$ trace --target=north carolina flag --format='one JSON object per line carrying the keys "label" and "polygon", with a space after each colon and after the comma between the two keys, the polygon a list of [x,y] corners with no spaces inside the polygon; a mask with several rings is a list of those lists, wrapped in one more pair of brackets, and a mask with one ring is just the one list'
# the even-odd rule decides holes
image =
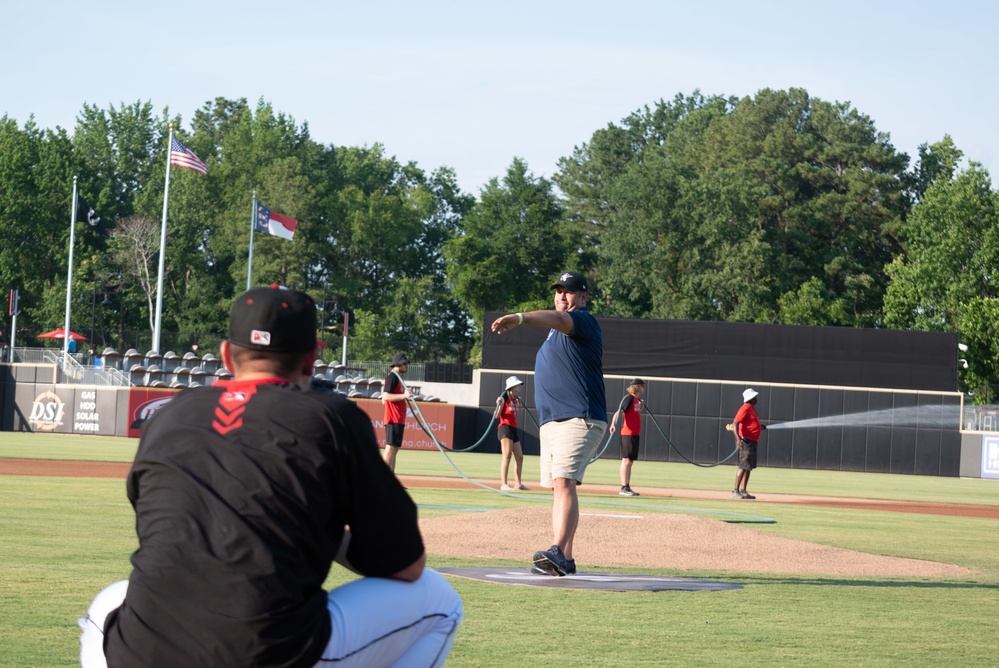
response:
{"label": "north carolina flag", "polygon": [[272,235],[280,237],[285,239],[292,240],[297,226],[297,220],[272,211],[268,208],[258,203],[257,210],[257,216],[255,229],[268,232]]}

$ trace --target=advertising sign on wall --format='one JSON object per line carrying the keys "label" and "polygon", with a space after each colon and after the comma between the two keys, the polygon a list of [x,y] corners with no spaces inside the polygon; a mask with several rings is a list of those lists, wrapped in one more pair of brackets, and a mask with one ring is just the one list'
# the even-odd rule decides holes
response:
{"label": "advertising sign on wall", "polygon": [[989,479],[999,479],[999,436],[984,436],[982,442],[982,454],[981,477]]}
{"label": "advertising sign on wall", "polygon": [[[432,432],[441,443],[453,448],[454,415],[455,405],[433,402],[422,402],[418,405]],[[433,442],[423,431],[409,407],[407,407],[406,424],[403,441],[403,449],[420,450],[433,450],[437,448]],[[384,416],[383,406],[379,400],[365,399],[357,399],[356,403],[371,419],[379,445],[383,446],[385,441]]]}
{"label": "advertising sign on wall", "polygon": [[129,393],[127,417],[127,433],[129,437],[137,438],[141,437],[141,426],[143,422],[151,417],[155,412],[163,407],[177,394],[177,390],[151,389],[134,389]]}

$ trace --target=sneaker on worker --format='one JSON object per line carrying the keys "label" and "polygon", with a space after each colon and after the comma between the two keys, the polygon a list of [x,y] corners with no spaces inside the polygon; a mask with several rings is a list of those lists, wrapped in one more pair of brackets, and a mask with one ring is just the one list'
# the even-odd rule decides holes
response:
{"label": "sneaker on worker", "polygon": [[639,493],[633,491],[630,486],[622,486],[619,492],[619,495],[624,496],[639,496]]}
{"label": "sneaker on worker", "polygon": [[745,490],[741,491],[742,499],[749,500],[754,500],[757,498],[756,497],[748,493],[749,492]]}
{"label": "sneaker on worker", "polygon": [[742,493],[740,490],[734,489],[731,494],[733,499],[740,499],[740,501],[743,497]]}
{"label": "sneaker on worker", "polygon": [[576,565],[574,559],[570,559],[566,561],[566,575],[572,575],[576,574]]}
{"label": "sneaker on worker", "polygon": [[553,576],[565,576],[567,572],[567,561],[561,548],[554,544],[552,547],[545,551],[539,551],[534,554],[533,561],[532,572],[542,574]]}

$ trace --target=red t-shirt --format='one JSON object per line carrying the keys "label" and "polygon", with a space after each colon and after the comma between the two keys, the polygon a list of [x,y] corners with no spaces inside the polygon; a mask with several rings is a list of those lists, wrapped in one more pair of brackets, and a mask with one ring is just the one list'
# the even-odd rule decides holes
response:
{"label": "red t-shirt", "polygon": [[[396,401],[388,401],[384,403],[384,407],[383,420],[385,424],[406,424],[406,401],[403,399]],[[403,385],[399,377],[395,373],[390,372],[387,377],[383,386],[383,392],[393,394],[400,394],[404,393]]]}
{"label": "red t-shirt", "polygon": [[641,411],[643,407],[643,401],[637,398],[633,395],[629,395],[625,400],[622,410],[623,423],[620,432],[623,435],[640,435],[641,429]]}
{"label": "red t-shirt", "polygon": [[753,441],[759,441],[761,433],[761,424],[756,411],[754,407],[748,403],[744,403],[740,408],[735,417],[734,422],[739,423],[739,436],[746,440]]}
{"label": "red t-shirt", "polygon": [[499,426],[506,425],[515,428],[517,427],[517,416],[519,401],[505,396],[502,408],[499,415]]}

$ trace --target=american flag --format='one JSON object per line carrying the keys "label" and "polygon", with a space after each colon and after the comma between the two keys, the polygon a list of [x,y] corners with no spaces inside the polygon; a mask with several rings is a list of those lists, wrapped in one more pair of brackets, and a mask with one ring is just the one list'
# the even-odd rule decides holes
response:
{"label": "american flag", "polygon": [[207,172],[207,165],[180,141],[176,137],[172,137],[171,142],[170,164],[176,166],[193,170],[205,175]]}

